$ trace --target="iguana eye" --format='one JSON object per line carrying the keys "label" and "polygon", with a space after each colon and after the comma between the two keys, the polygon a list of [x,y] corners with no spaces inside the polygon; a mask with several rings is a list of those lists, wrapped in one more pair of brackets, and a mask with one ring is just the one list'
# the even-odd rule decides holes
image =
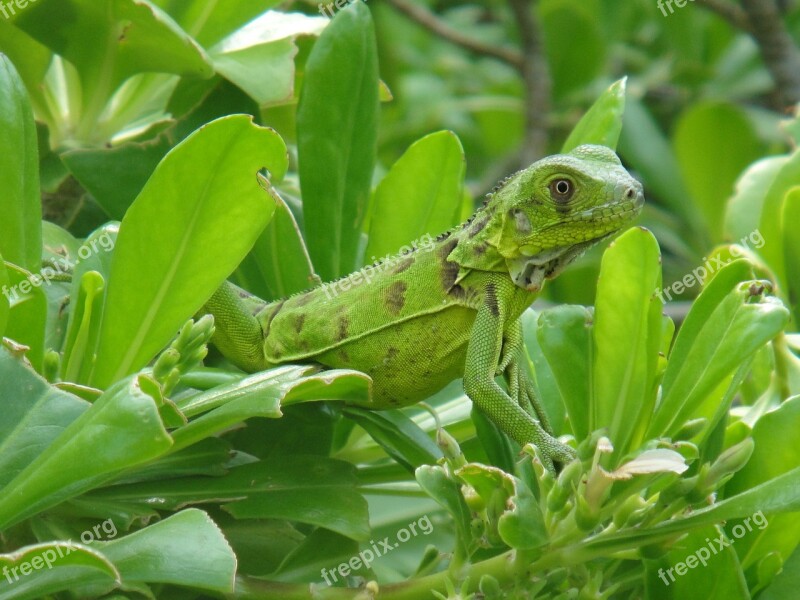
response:
{"label": "iguana eye", "polygon": [[556,179],[550,182],[549,187],[548,185],[553,200],[559,203],[565,203],[570,200],[574,193],[574,185],[569,179],[565,179]]}

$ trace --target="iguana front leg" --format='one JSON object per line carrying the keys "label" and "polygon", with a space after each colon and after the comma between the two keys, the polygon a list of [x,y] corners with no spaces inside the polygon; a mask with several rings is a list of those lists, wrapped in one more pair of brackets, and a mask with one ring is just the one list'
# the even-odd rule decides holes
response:
{"label": "iguana front leg", "polygon": [[503,345],[501,362],[496,375],[503,375],[508,386],[510,396],[515,399],[519,405],[538,421],[544,430],[551,435],[555,434],[545,410],[540,402],[530,376],[524,344],[524,338],[521,320],[517,319],[512,325],[506,328]]}
{"label": "iguana front leg", "polygon": [[[515,292],[515,287],[509,278],[499,275],[487,277],[483,301],[477,312],[467,349],[464,383],[465,390],[476,406],[513,439],[521,444],[532,443],[537,446],[546,459],[564,463],[570,461],[575,455],[574,451],[554,438],[495,381],[495,375],[501,363],[501,353],[503,349],[504,327],[508,315],[510,301]],[[528,385],[518,389],[518,394],[529,394]]]}

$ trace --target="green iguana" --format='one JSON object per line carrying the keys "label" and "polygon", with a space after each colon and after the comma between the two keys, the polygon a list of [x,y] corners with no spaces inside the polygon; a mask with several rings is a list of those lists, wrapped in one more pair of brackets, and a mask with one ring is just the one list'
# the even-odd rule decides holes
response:
{"label": "green iguana", "polygon": [[[336,296],[320,287],[268,304],[227,283],[220,288],[204,307],[216,320],[215,345],[232,363],[251,373],[286,363],[318,363],[326,367],[355,369],[371,376],[373,401],[366,408],[383,409],[402,407],[423,400],[461,376],[467,396],[502,430],[519,444],[535,443],[552,470],[552,461],[565,462],[574,457],[574,450],[558,441],[534,392],[527,370],[520,316],[530,306],[546,279],[553,278],[590,246],[617,232],[637,216],[644,202],[641,184],[630,176],[610,148],[585,144],[566,154],[547,157],[507,178],[489,194],[483,206],[465,223],[437,237],[428,250],[419,249],[397,257],[387,269],[376,266],[368,279],[355,274]],[[507,391],[496,382],[500,375],[507,381]]]}

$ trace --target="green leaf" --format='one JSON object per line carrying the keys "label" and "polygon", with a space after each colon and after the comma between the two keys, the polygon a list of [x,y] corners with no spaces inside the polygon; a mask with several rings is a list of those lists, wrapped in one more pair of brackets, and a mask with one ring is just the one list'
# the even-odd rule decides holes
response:
{"label": "green leaf", "polygon": [[581,440],[586,438],[591,431],[590,421],[591,403],[592,313],[583,306],[571,306],[563,305],[542,312],[538,321],[537,336],[543,353],[552,371],[562,399],[566,407],[571,427],[576,439]]}
{"label": "green leaf", "polygon": [[247,116],[236,115],[219,119],[203,127],[174,148],[163,160],[123,219],[114,253],[98,348],[98,358],[92,377],[93,385],[104,387],[143,366],[167,343],[184,322],[196,312],[248,252],[270,218],[275,205],[258,185],[255,175],[260,168],[268,165],[274,178],[282,177],[286,168],[286,151],[282,140],[271,130],[255,126]]}
{"label": "green leaf", "polygon": [[663,379],[663,395],[649,428],[648,437],[655,437],[675,432],[703,403],[719,384],[764,344],[780,332],[788,320],[788,311],[777,299],[769,297],[758,298],[751,293],[751,285],[757,292],[761,283],[748,281],[751,275],[749,262],[736,260],[719,270],[694,303],[676,338]]}
{"label": "green leaf", "polygon": [[39,186],[38,142],[32,109],[25,87],[13,65],[6,56],[0,54],[0,191],[0,252],[6,260],[32,272],[38,271],[41,266],[42,241],[41,230],[41,204]]}
{"label": "green leaf", "polygon": [[5,336],[19,343],[29,347],[27,355],[31,363],[37,371],[41,371],[45,347],[45,331],[47,319],[47,299],[41,286],[43,281],[40,277],[12,264],[6,263],[6,271],[9,277],[9,286],[7,298],[10,302],[9,316]]}
{"label": "green leaf", "polygon": [[720,528],[709,526],[691,532],[673,549],[664,557],[656,561],[645,561],[646,571],[645,583],[649,598],[684,600],[688,598],[722,598],[734,600],[751,600],[734,545],[718,550],[717,538],[724,534]]}
{"label": "green leaf", "polygon": [[622,119],[625,107],[626,83],[628,78],[624,77],[611,85],[594,103],[575,126],[562,147],[562,153],[567,153],[582,144],[599,144],[615,150],[622,128]]}
{"label": "green leaf", "polygon": [[377,51],[373,25],[369,10],[363,2],[356,2],[337,13],[315,44],[307,62],[304,83],[297,110],[299,176],[302,190],[305,234],[311,258],[323,280],[331,280],[355,270],[363,220],[366,212],[376,151],[377,125],[379,114]]}
{"label": "green leaf", "polygon": [[274,188],[270,187],[269,191],[275,202],[275,213],[266,228],[258,238],[252,250],[239,266],[231,279],[236,284],[265,300],[284,298],[313,286],[314,269],[311,263],[307,248],[293,214],[288,206]]}
{"label": "green leaf", "polygon": [[219,528],[204,511],[193,509],[188,509],[124,537],[106,542],[95,542],[91,545],[110,559],[120,572],[124,585],[139,582],[167,583],[216,591],[223,593],[233,591],[236,557]]}
{"label": "green leaf", "polygon": [[458,483],[448,476],[443,467],[436,465],[424,465],[416,469],[415,474],[418,483],[427,494],[441,506],[448,511],[455,521],[455,526],[458,533],[457,539],[458,549],[462,556],[468,556],[468,550],[472,536],[471,531],[471,512],[464,499]]}
{"label": "green leaf", "polygon": [[111,591],[120,581],[120,575],[113,563],[107,558],[92,548],[70,542],[53,542],[23,547],[13,554],[0,555],[0,568],[7,569],[8,574],[0,579],[0,599],[17,600],[45,598],[57,592],[73,591],[90,585],[94,593],[101,591]]}
{"label": "green leaf", "polygon": [[543,30],[549,33],[544,38],[544,44],[553,82],[553,93],[555,97],[562,97],[591,81],[598,75],[605,62],[606,44],[598,22],[586,8],[585,3],[578,0],[548,0],[541,3],[538,8]]}
{"label": "green leaf", "polygon": [[10,292],[9,285],[10,281],[2,254],[0,254],[0,292],[3,292],[0,296],[0,340],[5,334],[10,308]]}
{"label": "green leaf", "polygon": [[684,181],[672,148],[653,117],[642,102],[633,95],[627,98],[623,121],[623,126],[619,141],[619,152],[626,162],[638,173],[648,189],[668,206],[671,211],[682,219],[683,223],[692,234],[690,238],[699,257],[711,243],[706,229],[698,224],[703,224],[703,217],[698,207],[691,202],[686,201],[690,194]]}
{"label": "green leaf", "polygon": [[794,187],[786,194],[782,209],[783,246],[787,276],[787,281],[789,288],[783,295],[787,299],[793,312],[795,324],[800,324],[800,237],[796,232],[796,224],[800,222],[800,187]]}
{"label": "green leaf", "polygon": [[298,50],[294,39],[299,35],[319,35],[328,23],[327,18],[307,16],[300,13],[286,13],[274,11],[267,11],[220,41],[209,50],[216,71],[242,89],[262,107],[291,100],[294,94],[295,73],[294,60]]}
{"label": "green leaf", "polygon": [[732,241],[738,241],[748,236],[759,227],[765,198],[770,186],[780,171],[790,158],[787,156],[776,156],[762,159],[755,162],[744,171],[737,181],[735,193],[730,199],[727,206],[724,229],[726,238]]}
{"label": "green leaf", "polygon": [[397,253],[402,246],[426,234],[433,235],[440,233],[456,225],[459,221],[465,166],[464,152],[458,137],[450,131],[442,131],[425,136],[412,144],[394,164],[375,190],[373,198],[365,263],[371,263],[385,255]]}
{"label": "green leaf", "polygon": [[80,123],[74,135],[83,140],[105,141],[108,132],[104,132],[100,118],[115,89],[132,76],[141,73],[164,73],[207,78],[214,73],[203,50],[165,13],[153,4],[139,0],[40,0],[15,16],[14,24],[75,66],[81,83],[80,97],[83,103]]}
{"label": "green leaf", "polygon": [[643,228],[631,228],[613,242],[603,255],[592,330],[593,344],[593,359],[590,431],[608,426],[616,458],[637,447],[641,442],[655,403],[654,377],[662,338],[662,325],[661,314],[663,305],[656,292],[661,286],[660,253],[658,245],[653,234]]}
{"label": "green leaf", "polygon": [[3,383],[3,409],[0,421],[0,487],[3,488],[59,437],[68,426],[89,408],[90,404],[72,395],[56,389],[23,364],[22,360],[0,344],[0,379]]}
{"label": "green leaf", "polygon": [[[744,468],[737,472],[724,488],[725,495],[729,497],[746,491],[800,466],[800,449],[793,444],[786,443],[800,428],[800,395],[786,401],[776,409],[765,414],[755,424],[752,434],[755,446],[752,456]],[[753,532],[737,544],[736,549],[742,561],[744,568],[749,568],[769,552],[776,551],[785,557],[790,556],[800,542],[800,523],[795,515],[789,514],[770,515],[768,524]],[[730,528],[736,523],[730,523]]]}
{"label": "green leaf", "polygon": [[389,455],[410,471],[423,464],[433,464],[442,458],[442,452],[439,448],[418,425],[400,411],[383,411],[379,412],[355,408],[347,408],[342,412],[361,426]]}
{"label": "green leaf", "polygon": [[291,455],[272,462],[261,461],[232,468],[225,476],[216,478],[200,477],[175,479],[115,486],[91,494],[91,498],[149,504],[154,497],[161,499],[161,508],[168,509],[201,502],[225,503],[222,507],[238,519],[285,519],[324,527],[356,540],[363,541],[369,539],[367,503],[356,489],[357,481],[353,464],[317,456]]}
{"label": "green leaf", "polygon": [[[4,487],[4,493],[0,499],[0,530],[67,499],[78,495],[126,468],[152,459],[164,453],[172,444],[172,440],[164,429],[156,403],[140,386],[137,377],[105,394],[80,416],[71,421],[46,448],[42,447],[36,457]],[[32,426],[25,422],[24,428]]]}
{"label": "green leaf", "polygon": [[204,47],[208,48],[230,33],[252,20],[264,11],[278,4],[280,0],[230,0],[209,4],[190,2],[183,0],[153,0],[153,4],[158,5],[173,17],[178,24]]}
{"label": "green leaf", "polygon": [[680,116],[676,124],[673,139],[675,154],[685,181],[696,204],[704,216],[706,228],[710,231],[713,241],[722,241],[723,221],[719,217],[733,189],[735,180],[744,168],[761,155],[760,141],[750,121],[742,109],[731,104],[718,102],[707,102],[693,105]]}

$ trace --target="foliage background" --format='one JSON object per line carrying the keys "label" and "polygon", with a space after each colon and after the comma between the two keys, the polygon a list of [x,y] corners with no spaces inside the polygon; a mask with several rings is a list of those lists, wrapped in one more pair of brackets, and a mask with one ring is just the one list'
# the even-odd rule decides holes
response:
{"label": "foliage background", "polygon": [[[0,190],[0,251],[6,261],[0,284],[17,285],[40,269],[40,260],[80,259],[80,245],[112,235],[116,246],[78,263],[72,281],[42,285],[16,300],[0,297],[0,391],[6,409],[0,422],[2,565],[16,566],[111,517],[123,534],[16,582],[0,579],[0,597],[201,597],[206,594],[277,598],[374,596],[366,581],[379,581],[386,598],[422,598],[454,586],[489,597],[791,597],[797,566],[798,452],[783,442],[800,428],[797,320],[800,250],[794,228],[800,205],[795,105],[800,99],[799,7],[774,0],[700,1],[663,11],[649,0],[516,0],[467,3],[393,0],[354,3],[329,23],[314,3],[39,0],[0,22]],[[564,433],[566,415],[582,450],[581,467],[552,482],[469,408],[458,381],[429,401],[439,421],[424,407],[376,414],[313,402],[365,393],[363,376],[343,372],[324,377],[298,366],[245,378],[215,355],[205,358],[209,320],[182,327],[226,276],[266,299],[278,298],[346,273],[426,233],[437,233],[463,220],[501,177],[577,140],[607,142],[644,184],[648,201],[641,223],[654,234],[628,232],[601,260],[600,247],[553,282],[526,319],[528,349],[541,393]],[[769,516],[769,527],[733,546],[720,561],[665,587],[656,576],[718,531],[720,520],[746,517],[759,509]],[[347,581],[361,592],[327,587],[318,575],[423,515],[431,515],[435,533],[413,539]],[[650,288],[671,284],[757,229],[766,244],[662,308]],[[587,484],[648,448],[676,451],[692,466],[685,474],[656,472],[602,491]],[[596,432],[604,427],[618,451],[603,459]],[[251,177],[264,167],[269,195]],[[518,569],[501,567],[511,555]]]}

